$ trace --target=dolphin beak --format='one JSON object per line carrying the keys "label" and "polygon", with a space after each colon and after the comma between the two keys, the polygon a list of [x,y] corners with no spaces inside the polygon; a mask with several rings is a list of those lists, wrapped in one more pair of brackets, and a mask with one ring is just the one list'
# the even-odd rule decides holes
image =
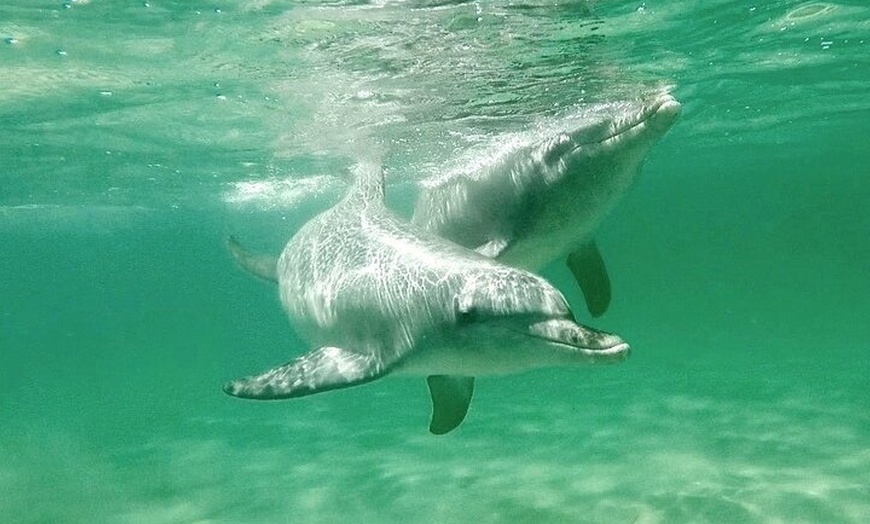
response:
{"label": "dolphin beak", "polygon": [[682,107],[680,103],[669,94],[664,94],[654,102],[651,108],[651,112],[648,117],[643,119],[646,126],[659,132],[663,133],[670,128],[681,113]]}
{"label": "dolphin beak", "polygon": [[621,362],[629,356],[630,346],[618,335],[583,326],[567,319],[552,319],[529,325],[529,333],[548,342],[565,348],[575,355],[583,357],[593,363]]}
{"label": "dolphin beak", "polygon": [[642,104],[627,103],[622,117],[613,118],[604,116],[592,119],[592,123],[581,126],[569,133],[571,138],[570,143],[572,150],[580,149],[584,146],[622,142],[641,136],[654,137],[648,141],[650,146],[672,126],[681,113],[682,107],[678,101],[668,93],[662,93]]}

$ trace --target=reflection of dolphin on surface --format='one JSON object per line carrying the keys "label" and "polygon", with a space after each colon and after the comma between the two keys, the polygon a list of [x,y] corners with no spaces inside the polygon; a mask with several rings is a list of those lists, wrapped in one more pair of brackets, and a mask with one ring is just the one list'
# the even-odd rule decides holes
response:
{"label": "reflection of dolphin on surface", "polygon": [[680,104],[668,94],[660,94],[643,101],[600,104],[561,124],[565,131],[536,142],[529,140],[492,157],[492,162],[452,172],[425,183],[413,217],[414,223],[445,238],[511,265],[535,271],[554,260],[563,258],[580,285],[592,316],[599,316],[608,308],[610,297],[610,281],[592,235],[602,218],[634,181],[649,150],[673,124],[680,112]]}
{"label": "reflection of dolphin on surface", "polygon": [[[497,262],[399,220],[383,204],[383,176],[378,167],[359,168],[357,181],[342,202],[306,223],[285,247],[276,266],[281,301],[298,333],[316,349],[268,372],[228,383],[223,389],[230,395],[255,399],[292,398],[365,383],[393,373],[426,375],[434,407],[430,430],[438,435],[452,430],[463,421],[473,393],[473,375],[512,372],[537,367],[621,361],[628,355],[628,345],[617,336],[577,325],[562,294],[541,277]],[[258,260],[246,261],[246,254],[231,241],[233,251],[244,267],[257,266]]]}

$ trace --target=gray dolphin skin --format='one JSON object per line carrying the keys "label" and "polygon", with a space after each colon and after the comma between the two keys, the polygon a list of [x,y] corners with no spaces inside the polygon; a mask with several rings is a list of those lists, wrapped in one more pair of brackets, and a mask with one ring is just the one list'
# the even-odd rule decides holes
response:
{"label": "gray dolphin skin", "polygon": [[315,349],[285,364],[258,375],[232,381],[223,387],[229,395],[252,399],[286,399],[359,385],[392,374],[426,375],[434,408],[429,431],[436,434],[448,433],[464,420],[471,399],[475,375],[509,373],[538,367],[620,362],[629,355],[629,347],[620,337],[577,324],[562,294],[544,279],[529,272],[500,263],[420,229],[397,217],[385,208],[383,178],[379,166],[359,166],[355,184],[341,202],[307,222],[287,244],[279,258],[276,272],[281,302],[295,330]]}
{"label": "gray dolphin skin", "polygon": [[658,93],[645,100],[599,104],[562,123],[563,130],[541,140],[518,144],[494,155],[491,162],[452,172],[425,182],[411,222],[429,231],[510,265],[536,271],[553,260],[564,259],[584,294],[590,313],[596,317],[604,313],[610,303],[610,279],[592,235],[602,219],[634,182],[650,149],[671,127],[681,112],[681,105],[668,93]]}

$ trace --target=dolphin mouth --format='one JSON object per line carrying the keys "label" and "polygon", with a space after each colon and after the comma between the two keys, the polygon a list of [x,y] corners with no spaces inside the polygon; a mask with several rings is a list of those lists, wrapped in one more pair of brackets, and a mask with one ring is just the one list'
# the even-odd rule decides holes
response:
{"label": "dolphin mouth", "polygon": [[578,356],[596,362],[618,362],[626,359],[630,353],[630,345],[617,335],[584,326],[567,319],[553,319],[535,323],[529,326],[526,335],[543,341],[549,344],[565,350],[567,354],[573,357]]}
{"label": "dolphin mouth", "polygon": [[586,348],[574,346],[557,340],[549,340],[550,343],[559,346],[572,350],[573,352],[581,354],[593,360],[600,360],[603,362],[619,362],[627,359],[631,351],[628,343],[622,342],[610,347],[604,348]]}
{"label": "dolphin mouth", "polygon": [[606,143],[636,136],[646,131],[660,135],[665,133],[673,124],[681,113],[683,107],[670,93],[662,93],[657,96],[642,103],[640,111],[635,110],[637,103],[624,102],[627,116],[617,119],[608,118],[606,112],[602,112],[599,122],[569,134],[573,136],[574,150],[582,147]]}

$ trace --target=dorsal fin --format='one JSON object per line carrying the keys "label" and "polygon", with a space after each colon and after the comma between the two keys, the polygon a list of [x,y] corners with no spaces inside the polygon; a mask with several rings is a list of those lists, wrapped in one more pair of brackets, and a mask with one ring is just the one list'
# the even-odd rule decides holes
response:
{"label": "dorsal fin", "polygon": [[367,202],[383,202],[385,193],[384,188],[384,176],[382,168],[380,164],[374,162],[364,161],[353,166],[352,171],[354,179],[349,196],[355,200],[361,200]]}

